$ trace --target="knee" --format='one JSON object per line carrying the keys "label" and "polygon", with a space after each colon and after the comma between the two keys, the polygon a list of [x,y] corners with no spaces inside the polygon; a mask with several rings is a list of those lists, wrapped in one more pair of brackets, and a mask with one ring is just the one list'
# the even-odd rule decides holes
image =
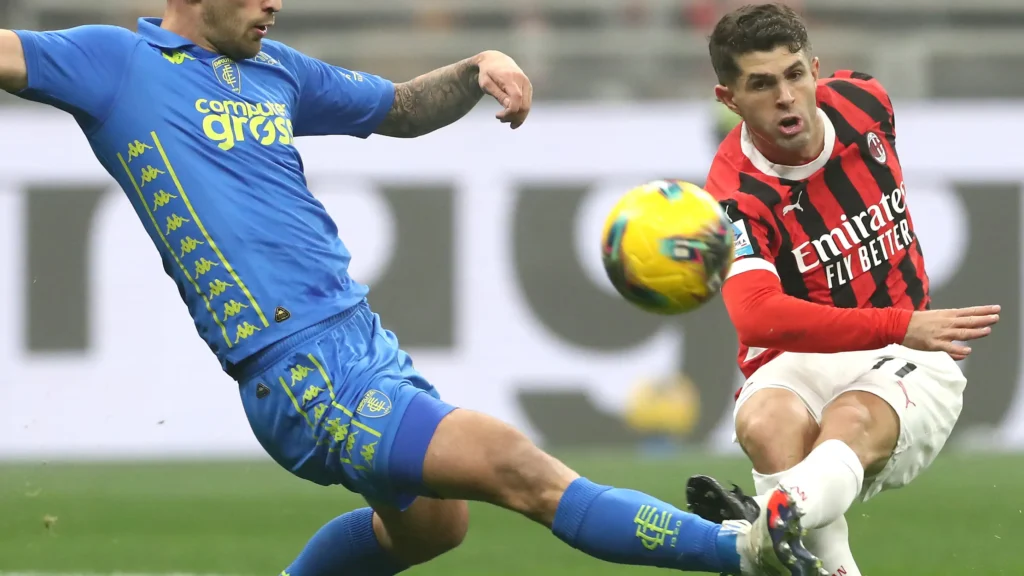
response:
{"label": "knee", "polygon": [[900,427],[899,418],[894,410],[887,402],[872,394],[864,392],[851,392],[838,397],[824,412],[820,441],[835,439],[845,442],[857,455],[866,471],[875,472],[887,462],[896,446],[899,437]]}
{"label": "knee", "polygon": [[411,566],[427,562],[457,548],[463,541],[468,531],[469,523],[469,512],[467,502],[459,500],[446,500],[422,499],[413,504],[412,516],[405,517],[396,512],[387,522],[380,520],[383,524],[377,532],[379,537],[384,534],[382,544],[403,562]]}
{"label": "knee", "polygon": [[823,433],[827,434],[833,429],[842,429],[845,436],[852,440],[867,434],[872,427],[873,416],[870,408],[860,401],[855,401],[851,398],[841,397],[829,406],[823,419]]}
{"label": "knee", "polygon": [[805,458],[817,438],[818,425],[803,403],[793,394],[787,391],[765,390],[751,397],[740,409],[736,418],[736,432],[739,443],[752,462],[756,470],[763,474],[773,474],[790,469]]}

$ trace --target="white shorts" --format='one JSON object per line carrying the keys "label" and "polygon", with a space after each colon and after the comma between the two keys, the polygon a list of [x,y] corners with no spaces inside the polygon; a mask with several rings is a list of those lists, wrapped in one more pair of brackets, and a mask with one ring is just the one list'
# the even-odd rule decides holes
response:
{"label": "white shorts", "polygon": [[774,388],[790,390],[799,397],[816,420],[820,423],[824,409],[841,394],[851,391],[864,391],[876,395],[892,406],[900,420],[901,431],[896,449],[884,469],[873,477],[865,478],[860,500],[864,502],[884,490],[899,488],[908,484],[933,462],[949,437],[961,413],[966,379],[956,362],[945,353],[916,351],[897,344],[879,350],[823,354],[784,353],[760,368],[747,380],[735,405],[734,416],[745,401],[759,390]]}

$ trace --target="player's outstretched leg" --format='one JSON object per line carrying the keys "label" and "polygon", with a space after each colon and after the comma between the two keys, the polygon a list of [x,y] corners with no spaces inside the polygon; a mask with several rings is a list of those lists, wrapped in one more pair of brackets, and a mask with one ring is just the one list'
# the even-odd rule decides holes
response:
{"label": "player's outstretched leg", "polygon": [[888,402],[870,392],[852,391],[838,396],[823,411],[820,433],[813,449],[800,463],[780,475],[778,483],[798,495],[799,505],[804,515],[804,526],[809,529],[821,528],[836,521],[846,513],[861,492],[866,472],[869,476],[882,470],[895,450],[900,433],[900,419]]}
{"label": "player's outstretched leg", "polygon": [[[752,522],[758,518],[769,494],[776,488],[784,477],[808,455],[818,441],[821,430],[804,401],[792,391],[780,388],[766,388],[756,392],[740,405],[736,418],[738,440],[754,466],[753,476],[757,497],[746,496],[738,487],[727,489],[715,480],[704,476],[691,477],[687,485],[687,498],[690,511],[712,522],[745,519]],[[819,528],[810,530],[804,540],[807,549],[821,560],[827,573],[860,576],[851,551],[845,517],[840,515],[837,520]]]}
{"label": "player's outstretched leg", "polygon": [[[517,430],[489,416],[467,410],[455,410],[439,424],[427,450],[423,468],[423,484],[433,492],[447,497],[488,502],[520,513],[550,528],[565,543],[598,559],[623,564],[654,566],[689,571],[738,574],[818,575],[818,562],[813,556],[793,554],[803,548],[799,538],[802,531],[794,502],[780,490],[770,522],[752,530],[747,523],[733,523],[723,526],[709,522],[641,492],[600,485],[582,477],[540,449]],[[774,543],[764,547],[761,533],[773,533]]]}
{"label": "player's outstretched leg", "polygon": [[412,566],[426,562],[457,547],[462,541],[468,529],[468,507],[464,501],[419,498],[405,511],[381,504],[348,512],[325,525],[312,538],[295,561],[283,572],[281,576],[331,576],[341,573],[353,576],[390,576],[401,572]]}
{"label": "player's outstretched leg", "polygon": [[[754,477],[758,498],[747,495],[737,486],[728,489],[712,478],[700,475],[691,477],[688,481],[686,490],[689,510],[707,520],[720,523],[731,520],[745,520],[752,523],[757,521],[772,492],[778,485],[781,474],[763,475],[755,472]],[[827,526],[809,531],[804,540],[807,550],[820,559],[825,573],[833,575],[862,576],[850,550],[848,526],[844,516]]]}
{"label": "player's outstretched leg", "polygon": [[[824,568],[828,574],[839,574],[845,576],[862,576],[854,559],[849,540],[849,530],[845,515],[840,515],[836,520],[824,526],[809,530],[804,540],[808,550],[821,559]],[[769,475],[754,474],[754,483],[759,499],[766,498],[765,494],[769,493],[777,486],[788,471],[782,473]]]}

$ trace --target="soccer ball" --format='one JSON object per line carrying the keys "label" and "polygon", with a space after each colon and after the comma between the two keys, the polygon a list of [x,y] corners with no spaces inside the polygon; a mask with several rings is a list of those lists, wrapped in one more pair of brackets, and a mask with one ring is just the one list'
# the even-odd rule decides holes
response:
{"label": "soccer ball", "polygon": [[666,315],[678,314],[694,310],[717,294],[731,266],[734,256],[734,237],[732,224],[719,204],[708,192],[690,183],[671,180],[650,182],[630,190],[620,199],[608,215],[603,229],[602,258],[607,275],[618,292],[628,301],[649,312]]}

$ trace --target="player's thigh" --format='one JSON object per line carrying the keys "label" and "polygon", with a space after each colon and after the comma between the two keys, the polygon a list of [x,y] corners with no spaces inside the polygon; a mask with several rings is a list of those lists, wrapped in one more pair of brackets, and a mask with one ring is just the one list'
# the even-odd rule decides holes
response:
{"label": "player's thigh", "polygon": [[428,449],[424,465],[424,482],[431,491],[444,497],[487,502],[521,513],[538,522],[550,526],[564,491],[579,475],[558,460],[544,452],[524,435],[513,427],[493,417],[469,410],[460,409],[453,412],[440,423]]}
{"label": "player's thigh", "polygon": [[[341,485],[372,500],[403,510],[419,496],[430,495],[422,489],[422,466],[428,444],[438,423],[454,408],[440,401],[438,392],[413,368],[410,358],[399,349],[396,337],[381,327],[379,317],[364,303],[335,327],[296,346],[257,377],[242,382],[240,387],[246,412],[257,438],[274,459],[297,476],[322,485]],[[271,392],[259,392],[269,387]]]}
{"label": "player's thigh", "polygon": [[368,500],[375,513],[375,531],[382,546],[407,564],[412,565],[423,563],[457,547],[463,540],[469,527],[469,511],[467,503],[462,500],[444,500],[422,497],[415,500],[407,509],[401,510],[393,506]]}
{"label": "player's thigh", "polygon": [[759,369],[746,382],[734,407],[736,439],[751,460],[756,470],[763,474],[771,474],[788,469],[800,462],[810,451],[818,434],[821,411],[831,392],[827,377],[818,366],[823,360],[815,355],[785,353]]}
{"label": "player's thigh", "polygon": [[900,417],[890,403],[873,392],[855,389],[843,391],[826,406],[822,417],[821,430],[816,445],[831,440],[838,440],[850,447],[859,459],[866,476],[872,476],[883,469],[894,452],[900,437]]}
{"label": "player's thigh", "polygon": [[916,351],[895,345],[876,352],[864,353],[862,374],[837,392],[837,399],[852,391],[868,392],[884,401],[899,419],[899,437],[891,454],[882,470],[865,480],[860,499],[866,500],[883,490],[899,488],[909,483],[924,471],[938,456],[952,432],[962,410],[966,379],[956,363],[945,353]]}

